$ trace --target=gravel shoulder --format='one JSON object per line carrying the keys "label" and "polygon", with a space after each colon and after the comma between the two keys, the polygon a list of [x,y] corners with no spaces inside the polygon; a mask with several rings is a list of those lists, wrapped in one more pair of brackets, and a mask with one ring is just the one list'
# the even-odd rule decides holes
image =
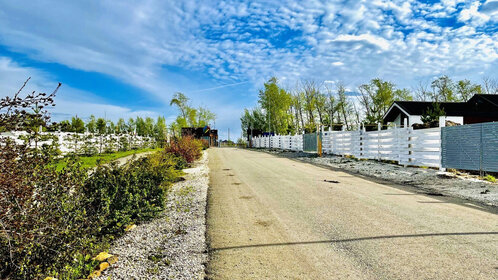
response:
{"label": "gravel shoulder", "polygon": [[455,197],[495,207],[498,207],[498,183],[493,183],[478,179],[477,176],[464,173],[442,172],[438,170],[428,168],[410,167],[370,160],[361,160],[331,155],[326,155],[319,157],[315,154],[299,152],[293,152],[274,150],[265,152],[276,155],[329,168],[342,170],[354,174],[359,174],[368,177],[388,181],[397,184],[414,187],[423,193],[439,196],[444,196]]}
{"label": "gravel shoulder", "polygon": [[166,209],[161,216],[147,223],[141,224],[118,239],[112,245],[109,253],[118,256],[118,261],[102,273],[99,279],[203,279],[205,274],[205,265],[208,259],[205,238],[206,221],[205,217],[207,193],[209,180],[208,153],[204,152],[203,157],[190,168],[185,170],[185,180],[174,184],[168,197]]}

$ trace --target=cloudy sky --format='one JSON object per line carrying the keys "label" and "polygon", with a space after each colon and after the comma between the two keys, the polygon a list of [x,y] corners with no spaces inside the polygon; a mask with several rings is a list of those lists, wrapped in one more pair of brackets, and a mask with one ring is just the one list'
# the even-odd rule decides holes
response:
{"label": "cloudy sky", "polygon": [[109,118],[164,115],[171,120],[178,112],[168,104],[172,94],[179,90],[191,97],[193,105],[208,107],[218,115],[215,125],[224,139],[228,127],[233,135],[240,135],[239,118],[243,108],[256,106],[258,90],[266,79],[276,75],[284,86],[293,87],[297,81],[305,79],[334,82],[341,81],[352,89],[376,76],[389,80],[401,87],[411,88],[438,75],[446,74],[456,79],[467,78],[479,83],[484,76],[496,78],[498,71],[498,0],[468,1],[453,0],[433,1],[382,1],[378,0],[356,1],[195,1],[153,0],[131,1],[44,1],[0,0],[0,96],[12,94],[28,76],[33,77],[28,90],[47,91],[54,89],[59,81],[64,84],[58,95],[54,119],[59,120],[75,114],[85,118],[92,114]]}

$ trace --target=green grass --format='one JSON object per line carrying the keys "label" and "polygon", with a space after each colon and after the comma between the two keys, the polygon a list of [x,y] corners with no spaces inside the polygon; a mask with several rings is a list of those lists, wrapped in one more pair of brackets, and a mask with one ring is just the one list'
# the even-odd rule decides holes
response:
{"label": "green grass", "polygon": [[[103,164],[108,163],[117,159],[135,154],[147,152],[159,151],[163,148],[157,148],[153,149],[149,148],[145,149],[134,150],[115,152],[116,153],[101,154],[93,156],[80,156],[78,159],[81,164],[81,168],[91,168],[96,166],[100,163]],[[63,158],[56,164],[57,170],[62,170],[67,164],[67,158]]]}

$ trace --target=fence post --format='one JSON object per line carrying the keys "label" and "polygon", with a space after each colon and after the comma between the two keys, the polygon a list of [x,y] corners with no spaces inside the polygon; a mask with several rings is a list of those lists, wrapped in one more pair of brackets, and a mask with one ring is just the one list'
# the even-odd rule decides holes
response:
{"label": "fence post", "polygon": [[381,160],[380,145],[380,137],[381,125],[382,124],[378,123],[377,128],[378,128],[377,137],[377,143],[378,141],[377,150],[377,157],[379,161]]}

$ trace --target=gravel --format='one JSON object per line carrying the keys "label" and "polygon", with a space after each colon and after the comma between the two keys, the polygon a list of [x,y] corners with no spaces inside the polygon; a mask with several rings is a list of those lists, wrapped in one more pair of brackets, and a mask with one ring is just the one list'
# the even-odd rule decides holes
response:
{"label": "gravel", "polygon": [[408,185],[417,188],[420,192],[432,195],[441,195],[460,198],[496,207],[498,206],[498,184],[478,179],[478,175],[473,175],[461,172],[442,172],[436,169],[412,167],[404,167],[400,165],[369,160],[361,160],[331,155],[325,155],[321,158],[314,154],[299,152],[294,152],[271,150],[270,153],[314,164],[341,169],[345,171],[392,182],[401,185]]}
{"label": "gravel", "polygon": [[209,180],[208,155],[205,151],[202,159],[195,163],[193,168],[185,169],[185,180],[174,184],[168,197],[166,209],[161,216],[147,223],[141,224],[124,235],[113,243],[110,250],[111,254],[118,256],[118,262],[114,264],[108,269],[104,271],[98,279],[205,279],[205,267],[208,257],[205,237],[206,223],[205,216],[207,192]]}

